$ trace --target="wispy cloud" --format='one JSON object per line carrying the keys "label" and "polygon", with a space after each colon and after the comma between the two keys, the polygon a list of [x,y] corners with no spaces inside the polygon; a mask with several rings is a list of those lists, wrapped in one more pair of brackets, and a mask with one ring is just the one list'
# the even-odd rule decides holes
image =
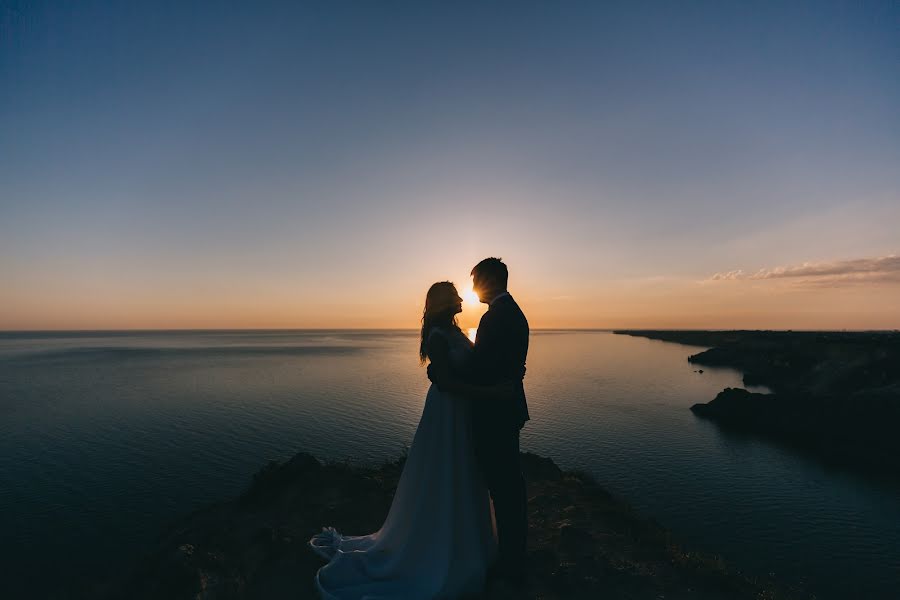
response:
{"label": "wispy cloud", "polygon": [[712,281],[758,280],[790,280],[798,282],[819,284],[866,283],[900,283],[900,256],[891,254],[886,256],[813,263],[808,262],[792,266],[783,266],[750,272],[735,270],[716,273],[708,279]]}

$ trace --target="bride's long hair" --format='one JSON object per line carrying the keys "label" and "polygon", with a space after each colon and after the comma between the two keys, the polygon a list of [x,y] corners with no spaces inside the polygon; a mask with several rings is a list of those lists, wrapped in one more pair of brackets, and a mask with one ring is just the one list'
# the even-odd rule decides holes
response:
{"label": "bride's long hair", "polygon": [[453,283],[448,281],[433,283],[427,292],[423,314],[419,354],[420,361],[423,365],[428,357],[427,348],[428,335],[432,327],[439,326],[462,333],[457,321],[456,314],[453,310],[459,297],[458,293]]}

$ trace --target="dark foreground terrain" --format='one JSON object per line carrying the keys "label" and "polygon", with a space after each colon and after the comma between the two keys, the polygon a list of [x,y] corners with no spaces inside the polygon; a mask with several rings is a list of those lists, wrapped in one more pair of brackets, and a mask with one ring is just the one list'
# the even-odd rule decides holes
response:
{"label": "dark foreground terrain", "polygon": [[698,331],[623,331],[617,333],[711,348],[688,357],[688,361],[699,366],[728,367],[742,371],[745,385],[763,385],[771,390],[773,394],[755,394],[743,389],[725,388],[713,401],[694,405],[691,410],[698,416],[711,419],[722,427],[769,437],[790,445],[830,463],[894,478],[900,477],[900,335],[892,332]]}
{"label": "dark foreground terrain", "polygon": [[[402,468],[402,460],[376,468],[324,465],[304,452],[283,463],[271,463],[257,474],[246,492],[236,499],[196,511],[171,526],[134,566],[119,573],[106,574],[83,588],[79,594],[90,598],[171,599],[314,599],[313,574],[324,563],[307,548],[306,541],[326,523],[349,533],[369,533],[379,528],[386,515]],[[526,592],[511,597],[495,591],[484,598],[730,599],[809,598],[803,593],[778,588],[771,582],[751,580],[732,570],[715,558],[686,552],[673,543],[665,529],[638,516],[583,474],[562,471],[549,459],[523,453],[523,467],[528,483],[530,522],[530,578]]]}

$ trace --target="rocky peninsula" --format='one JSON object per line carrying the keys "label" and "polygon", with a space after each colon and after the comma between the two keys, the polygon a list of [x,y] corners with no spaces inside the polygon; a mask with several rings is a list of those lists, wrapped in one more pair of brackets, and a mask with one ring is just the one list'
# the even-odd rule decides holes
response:
{"label": "rocky peninsula", "polygon": [[[260,470],[244,493],[237,498],[197,510],[169,526],[150,549],[129,567],[86,586],[77,597],[188,600],[314,598],[313,575],[323,562],[306,547],[307,540],[325,524],[332,524],[349,533],[374,532],[385,518],[402,469],[403,459],[376,467],[324,464],[304,452],[285,462],[273,462]],[[729,568],[719,559],[681,549],[662,526],[641,517],[583,473],[561,471],[550,459],[524,453],[521,458],[528,485],[530,529],[528,587],[523,598],[742,599],[810,598],[803,592],[781,588],[773,582],[751,579]],[[495,592],[482,598],[508,598]]]}
{"label": "rocky peninsula", "polygon": [[617,333],[709,348],[686,358],[689,362],[700,366],[733,368],[742,371],[744,385],[768,387],[772,394],[752,393],[742,388],[722,390],[711,402],[695,404],[691,409],[698,417],[711,419],[722,427],[774,439],[829,463],[893,478],[900,477],[900,367],[900,332],[702,331],[666,331],[622,330]]}

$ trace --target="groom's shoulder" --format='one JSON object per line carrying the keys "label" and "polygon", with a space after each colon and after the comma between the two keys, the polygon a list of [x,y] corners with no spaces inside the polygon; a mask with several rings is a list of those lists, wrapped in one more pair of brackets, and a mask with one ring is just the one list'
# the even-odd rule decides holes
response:
{"label": "groom's shoulder", "polygon": [[506,318],[510,318],[522,321],[527,327],[527,320],[523,311],[516,301],[511,295],[507,295],[498,301],[497,312],[504,315]]}
{"label": "groom's shoulder", "polygon": [[508,295],[502,299],[506,302],[504,304],[510,309],[515,312],[519,313],[524,314],[521,308],[513,296]]}

